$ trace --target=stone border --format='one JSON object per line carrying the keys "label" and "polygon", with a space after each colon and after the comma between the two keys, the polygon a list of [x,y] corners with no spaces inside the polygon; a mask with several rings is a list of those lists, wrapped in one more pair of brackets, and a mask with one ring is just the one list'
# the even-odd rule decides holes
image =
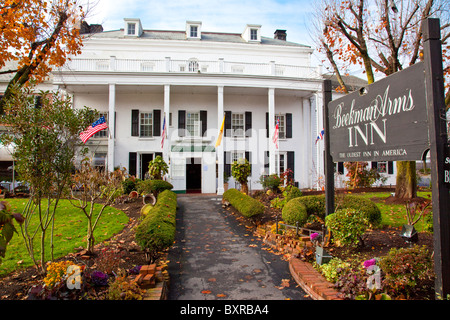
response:
{"label": "stone border", "polygon": [[338,297],[338,291],[334,289],[330,283],[309,263],[297,258],[296,257],[305,246],[312,247],[309,237],[301,237],[295,240],[287,238],[284,235],[274,234],[259,227],[256,231],[256,235],[263,238],[264,243],[281,252],[293,254],[289,262],[289,267],[291,274],[300,287],[312,298],[315,300],[344,300]]}

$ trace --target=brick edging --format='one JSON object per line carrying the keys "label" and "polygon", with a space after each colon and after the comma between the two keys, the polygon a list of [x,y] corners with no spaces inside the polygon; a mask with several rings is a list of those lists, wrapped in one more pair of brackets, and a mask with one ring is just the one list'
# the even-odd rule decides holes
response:
{"label": "brick edging", "polygon": [[263,241],[264,243],[281,252],[291,253],[292,255],[289,261],[289,269],[292,276],[301,288],[314,300],[343,300],[338,297],[338,291],[332,288],[332,284],[325,279],[320,272],[315,269],[311,264],[295,257],[306,246],[312,246],[309,237],[303,237],[297,240],[287,239],[282,235],[277,235],[263,229],[258,228],[256,232],[257,236],[263,237]]}

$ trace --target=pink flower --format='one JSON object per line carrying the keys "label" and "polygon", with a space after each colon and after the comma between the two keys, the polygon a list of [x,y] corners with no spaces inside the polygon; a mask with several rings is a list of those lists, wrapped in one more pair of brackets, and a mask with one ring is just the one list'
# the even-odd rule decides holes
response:
{"label": "pink flower", "polygon": [[376,264],[376,259],[372,259],[364,261],[364,266],[365,268],[369,268],[371,266]]}
{"label": "pink flower", "polygon": [[319,236],[319,234],[317,233],[312,233],[310,236],[310,240],[313,241],[315,241],[313,240]]}

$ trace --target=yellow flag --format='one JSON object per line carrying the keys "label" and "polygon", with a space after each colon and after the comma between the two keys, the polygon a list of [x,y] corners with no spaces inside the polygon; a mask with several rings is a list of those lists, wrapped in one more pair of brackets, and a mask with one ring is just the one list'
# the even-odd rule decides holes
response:
{"label": "yellow flag", "polygon": [[225,115],[224,115],[221,127],[219,133],[219,134],[216,141],[215,147],[218,147],[221,143],[222,138],[223,134],[225,118]]}

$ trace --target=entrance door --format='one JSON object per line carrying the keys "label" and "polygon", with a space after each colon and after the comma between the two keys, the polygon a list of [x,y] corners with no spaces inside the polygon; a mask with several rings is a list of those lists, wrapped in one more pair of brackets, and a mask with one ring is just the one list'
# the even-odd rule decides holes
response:
{"label": "entrance door", "polygon": [[201,158],[187,158],[186,161],[186,191],[189,193],[201,193],[202,183],[201,184],[202,178],[202,171]]}
{"label": "entrance door", "polygon": [[147,172],[148,174],[149,161],[150,163],[153,159],[153,154],[140,154],[140,177],[141,179],[145,179],[146,175]]}

